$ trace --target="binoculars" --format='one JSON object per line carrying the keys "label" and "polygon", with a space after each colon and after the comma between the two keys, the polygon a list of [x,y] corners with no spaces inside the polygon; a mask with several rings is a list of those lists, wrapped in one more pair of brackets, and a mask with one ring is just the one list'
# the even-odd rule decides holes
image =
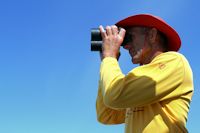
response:
{"label": "binoculars", "polygon": [[[102,49],[102,42],[103,44],[101,34],[99,28],[92,28],[91,31],[91,51],[101,51]],[[121,46],[125,46],[127,43],[131,41],[131,35],[127,34],[126,33],[123,41],[121,45]]]}

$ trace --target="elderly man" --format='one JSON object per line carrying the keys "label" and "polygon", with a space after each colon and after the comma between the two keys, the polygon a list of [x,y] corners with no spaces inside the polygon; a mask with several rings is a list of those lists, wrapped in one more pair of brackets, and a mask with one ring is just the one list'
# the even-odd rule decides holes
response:
{"label": "elderly man", "polygon": [[[181,45],[181,41],[177,32],[164,21],[161,19],[152,15],[146,14],[141,14],[132,16],[120,21],[112,26],[107,26],[105,30],[102,26],[99,27],[103,41],[101,56],[102,62],[101,61],[99,87],[96,104],[97,116],[99,122],[106,124],[116,124],[125,123],[125,133],[184,133],[188,132],[186,128],[186,124],[190,103],[193,93],[193,78],[192,71],[188,62],[184,56],[177,52]],[[125,76],[121,71],[118,62],[120,44],[122,44],[125,34],[131,37],[129,42],[123,47],[128,50],[134,64],[140,64],[140,66],[134,68]],[[119,31],[117,27],[122,27]]]}

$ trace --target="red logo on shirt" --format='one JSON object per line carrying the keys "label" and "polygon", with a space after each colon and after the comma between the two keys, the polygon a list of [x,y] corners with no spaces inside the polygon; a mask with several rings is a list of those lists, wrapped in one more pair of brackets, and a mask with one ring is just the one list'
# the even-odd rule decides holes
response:
{"label": "red logo on shirt", "polygon": [[164,69],[166,65],[162,63],[159,63],[159,67],[160,69]]}

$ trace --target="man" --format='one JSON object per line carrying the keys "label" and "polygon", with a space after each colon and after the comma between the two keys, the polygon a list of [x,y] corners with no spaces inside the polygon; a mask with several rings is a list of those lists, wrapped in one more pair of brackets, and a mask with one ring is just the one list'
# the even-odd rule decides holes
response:
{"label": "man", "polygon": [[[190,103],[193,93],[193,78],[191,69],[189,64],[184,56],[177,52],[182,44],[176,31],[161,19],[152,15],[144,14],[140,14],[138,15],[132,16],[120,21],[115,26],[107,26],[105,30],[101,25],[100,28],[103,43],[101,55],[102,59],[100,73],[99,87],[96,106],[98,121],[105,124],[116,124],[125,123],[125,133],[187,133],[186,124]],[[134,64],[139,64],[141,65],[133,69],[125,76],[121,71],[118,62],[119,50],[124,38],[125,34],[131,36],[131,40],[123,47],[128,50]],[[117,26],[122,28],[118,30]]]}

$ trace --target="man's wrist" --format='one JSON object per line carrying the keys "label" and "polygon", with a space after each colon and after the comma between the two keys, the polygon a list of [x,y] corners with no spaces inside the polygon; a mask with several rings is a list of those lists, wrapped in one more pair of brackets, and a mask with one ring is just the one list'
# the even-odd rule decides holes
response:
{"label": "man's wrist", "polygon": [[118,60],[120,56],[120,52],[116,53],[112,53],[108,52],[110,53],[103,52],[102,55],[102,60],[107,57],[111,57],[117,59]]}
{"label": "man's wrist", "polygon": [[110,54],[104,53],[103,56],[102,60],[103,59],[107,57],[111,57],[114,58],[118,59],[117,58],[116,55],[112,54]]}

